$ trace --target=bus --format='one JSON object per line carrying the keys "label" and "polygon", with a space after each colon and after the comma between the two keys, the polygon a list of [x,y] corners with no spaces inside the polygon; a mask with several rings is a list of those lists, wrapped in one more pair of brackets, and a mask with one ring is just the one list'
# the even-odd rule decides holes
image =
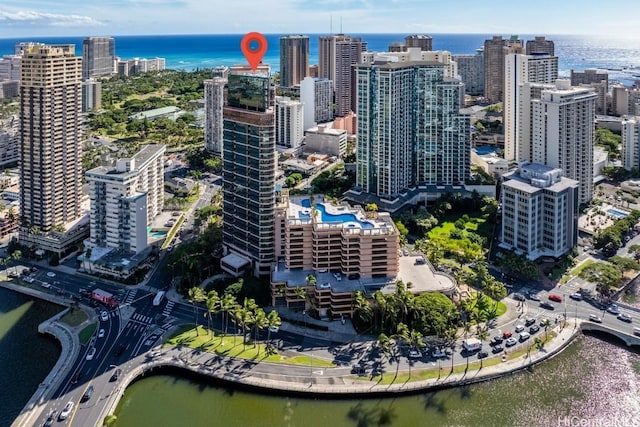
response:
{"label": "bus", "polygon": [[165,292],[163,291],[158,291],[154,298],[153,302],[153,306],[159,306],[161,303],[165,295]]}

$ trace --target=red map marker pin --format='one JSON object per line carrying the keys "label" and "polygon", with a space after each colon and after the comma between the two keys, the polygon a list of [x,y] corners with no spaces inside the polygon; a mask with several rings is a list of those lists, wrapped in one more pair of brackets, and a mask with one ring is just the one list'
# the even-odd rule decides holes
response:
{"label": "red map marker pin", "polygon": [[[257,32],[250,32],[244,36],[241,42],[241,50],[251,67],[254,72],[262,60],[267,50],[268,44],[265,36]],[[251,45],[252,41],[253,42],[257,43],[257,48],[252,50]]]}

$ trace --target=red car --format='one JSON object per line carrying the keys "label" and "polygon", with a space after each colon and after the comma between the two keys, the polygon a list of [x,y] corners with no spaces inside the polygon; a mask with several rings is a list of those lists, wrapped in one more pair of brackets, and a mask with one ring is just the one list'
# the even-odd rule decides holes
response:
{"label": "red car", "polygon": [[503,339],[507,339],[511,337],[512,335],[513,334],[509,331],[504,331],[503,334]]}
{"label": "red car", "polygon": [[556,294],[549,294],[548,297],[549,300],[556,302],[561,302],[563,301],[562,297]]}

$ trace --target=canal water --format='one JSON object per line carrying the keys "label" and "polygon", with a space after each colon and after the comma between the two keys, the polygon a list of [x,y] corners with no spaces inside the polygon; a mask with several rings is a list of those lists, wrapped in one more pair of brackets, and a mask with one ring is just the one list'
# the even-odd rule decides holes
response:
{"label": "canal water", "polygon": [[40,335],[36,330],[39,324],[61,311],[61,307],[56,305],[36,300],[8,290],[0,288],[0,426],[9,426],[17,416],[55,364],[60,354],[60,348],[58,342],[52,337]]}
{"label": "canal water", "polygon": [[640,354],[630,351],[616,343],[592,336],[585,336],[578,339],[559,355],[535,368],[533,372],[517,374],[493,381],[467,387],[396,398],[337,400],[317,400],[257,394],[209,384],[178,376],[158,375],[148,377],[130,385],[117,409],[116,427],[160,426],[293,427],[334,427],[347,426],[362,427],[385,426],[476,426],[481,427],[504,426],[620,426],[631,427],[640,426]]}

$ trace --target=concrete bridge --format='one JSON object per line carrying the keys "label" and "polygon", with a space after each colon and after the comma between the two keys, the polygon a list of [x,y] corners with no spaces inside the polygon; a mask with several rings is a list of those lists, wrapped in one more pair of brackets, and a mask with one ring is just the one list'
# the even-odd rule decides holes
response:
{"label": "concrete bridge", "polygon": [[600,323],[596,323],[589,321],[583,321],[579,323],[582,331],[595,331],[607,333],[616,337],[624,342],[628,347],[635,346],[640,347],[640,336],[635,335],[631,332],[623,331],[605,324]]}

